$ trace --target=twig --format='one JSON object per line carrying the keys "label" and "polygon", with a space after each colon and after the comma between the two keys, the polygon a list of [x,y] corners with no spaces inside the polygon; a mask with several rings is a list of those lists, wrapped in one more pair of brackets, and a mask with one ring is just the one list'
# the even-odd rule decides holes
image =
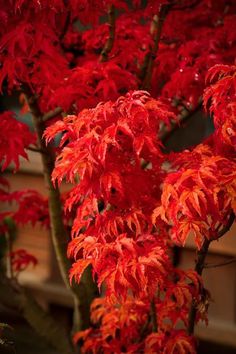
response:
{"label": "twig", "polygon": [[170,4],[164,4],[160,5],[159,13],[153,17],[153,18],[150,31],[154,33],[154,37],[153,40],[154,42],[149,54],[147,56],[144,63],[143,68],[143,81],[141,87],[141,88],[145,90],[149,90],[151,85],[151,80],[153,71],[154,61],[156,57],[158,50],[162,32],[163,24],[167,15],[170,10],[172,6],[172,4],[168,3]]}
{"label": "twig", "polygon": [[219,232],[218,230],[217,236],[213,239],[216,240],[217,240],[223,236],[224,236],[225,233],[229,231],[231,227],[235,220],[235,215],[232,211],[229,217],[228,222],[223,227]]}
{"label": "twig", "polygon": [[187,5],[182,5],[176,6],[177,4],[176,2],[175,6],[173,6],[173,11],[181,11],[185,10],[192,9],[198,5],[200,1],[198,0],[193,0],[193,2],[191,3],[185,4]]}
{"label": "twig", "polygon": [[99,61],[102,62],[104,62],[108,60],[108,56],[112,49],[114,44],[115,36],[115,9],[114,5],[110,5],[108,9],[108,20],[109,32],[109,36],[102,51],[100,55]]}
{"label": "twig", "polygon": [[[232,225],[235,219],[235,215],[232,212],[229,216],[227,224],[220,230],[215,238],[210,240],[206,239],[205,240],[201,248],[197,253],[197,257],[196,261],[195,270],[199,275],[202,275],[202,272],[205,267],[205,260],[208,252],[209,246],[211,242],[218,239],[223,236],[226,232],[228,232]],[[188,328],[188,332],[190,336],[191,335],[195,332],[194,331],[195,320],[197,312],[197,304],[193,300],[189,314]]]}
{"label": "twig", "polygon": [[9,232],[7,232],[9,231],[5,232],[7,248],[7,253],[8,253],[6,262],[6,266],[7,274],[8,278],[12,279],[13,277],[13,272],[11,258],[12,249],[12,245],[11,236]]}
{"label": "twig", "polygon": [[43,115],[42,120],[44,122],[48,121],[48,120],[53,118],[62,113],[63,111],[64,110],[60,107],[56,107],[55,109],[48,112]]}
{"label": "twig", "polygon": [[27,150],[39,153],[45,153],[42,149],[34,147],[29,146],[25,149]]}
{"label": "twig", "polygon": [[236,257],[232,258],[227,261],[216,264],[204,264],[204,268],[208,269],[213,268],[215,268],[223,266],[236,262]]}
{"label": "twig", "polygon": [[154,298],[151,302],[151,307],[150,312],[151,316],[152,328],[152,332],[157,332],[158,330],[157,320],[156,311],[155,301]]}
{"label": "twig", "polygon": [[[204,266],[205,259],[207,255],[210,243],[210,240],[206,239],[205,240],[201,248],[197,253],[197,257],[196,261],[195,270],[199,275],[202,275],[202,273]],[[190,309],[188,323],[188,334],[191,335],[194,333],[195,318],[196,318],[197,311],[197,307],[195,301],[193,301]]]}

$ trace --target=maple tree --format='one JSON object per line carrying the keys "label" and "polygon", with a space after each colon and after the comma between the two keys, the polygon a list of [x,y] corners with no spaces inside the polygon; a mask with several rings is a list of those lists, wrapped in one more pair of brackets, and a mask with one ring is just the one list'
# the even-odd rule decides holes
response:
{"label": "maple tree", "polygon": [[[71,337],[18,283],[15,294],[14,289],[18,273],[38,261],[25,250],[10,251],[1,258],[10,261],[10,273],[3,267],[0,283],[31,325],[60,353],[75,353],[78,345],[83,353],[196,353],[197,342],[194,336],[194,325],[201,320],[207,322],[208,293],[201,277],[210,243],[222,237],[233,225],[236,205],[235,115],[236,111],[235,88],[236,68],[235,64],[236,44],[235,17],[236,5],[234,1],[192,0],[147,1],[45,0],[0,0],[0,18],[3,25],[0,30],[0,80],[1,92],[6,95],[19,94],[22,110],[31,114],[34,130],[33,132],[9,110],[0,113],[0,156],[2,172],[13,162],[16,172],[19,168],[19,157],[27,158],[27,149],[36,151],[41,154],[48,194],[47,198],[32,190],[12,192],[6,178],[0,178],[0,201],[8,206],[14,203],[16,207],[13,212],[11,207],[0,213],[0,232],[8,242],[12,220],[17,224],[40,224],[51,231],[52,239],[61,275],[74,300],[73,345]],[[172,133],[195,113],[204,111],[212,117],[215,131],[198,145],[179,152],[167,152],[166,143]],[[196,267],[187,271],[177,268],[173,261],[173,246],[184,247],[189,236],[194,235],[196,246]],[[73,186],[65,195],[60,192],[62,180]]]}

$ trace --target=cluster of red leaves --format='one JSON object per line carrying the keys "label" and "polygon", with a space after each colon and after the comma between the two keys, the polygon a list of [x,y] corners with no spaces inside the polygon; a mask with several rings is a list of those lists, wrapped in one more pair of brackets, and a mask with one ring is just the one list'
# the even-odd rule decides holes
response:
{"label": "cluster of red leaves", "polygon": [[[131,17],[130,13],[125,13],[118,17],[116,21],[115,40],[110,57],[110,61],[133,73],[138,73],[144,60],[145,55],[147,54],[152,43],[152,40],[149,33],[149,23],[142,24],[140,20],[141,16],[141,12],[134,12]],[[79,60],[85,62],[87,56],[96,59],[97,55],[101,52],[109,36],[109,26],[106,24],[102,24],[82,33],[82,41],[86,57]],[[140,42],[140,37],[143,40]]]}
{"label": "cluster of red leaves", "polygon": [[[71,275],[79,278],[83,269],[91,263],[98,277],[99,285],[106,279],[109,293],[124,296],[129,288],[138,293],[150,289],[151,276],[153,282],[155,268],[157,273],[167,273],[162,264],[165,260],[165,256],[163,240],[156,240],[150,233],[152,229],[150,215],[154,201],[161,194],[157,181],[163,159],[156,133],[160,128],[160,123],[164,121],[168,122],[174,117],[172,113],[168,112],[163,104],[153,99],[145,92],[138,91],[120,98],[115,103],[109,102],[99,105],[94,109],[84,110],[77,116],[70,116],[48,128],[45,134],[49,142],[58,132],[65,132],[61,141],[62,152],[58,155],[52,179],[60,183],[64,177],[71,183],[75,183],[79,175],[80,181],[72,191],[65,205],[69,210],[76,205],[77,210],[72,229],[75,237],[69,247],[70,254],[80,258],[83,252],[84,260],[79,259],[74,265]],[[147,169],[142,167],[142,161],[147,161],[154,167]],[[141,189],[142,195],[138,194]]]}
{"label": "cluster of red leaves", "polygon": [[108,62],[100,63],[96,60],[84,62],[83,66],[78,66],[71,71],[68,75],[54,90],[49,101],[47,99],[47,109],[53,109],[60,101],[60,105],[65,111],[69,111],[72,106],[74,111],[78,112],[85,108],[95,107],[100,102],[118,98],[122,93],[137,88],[137,79],[129,72],[123,69],[115,63]]}
{"label": "cluster of red leaves", "polygon": [[36,223],[40,223],[43,226],[49,229],[50,224],[48,208],[48,198],[42,196],[41,194],[34,190],[25,190],[21,191],[13,192],[13,195],[17,204],[17,209],[12,216],[16,223],[20,225],[30,223],[31,223],[34,227]]}
{"label": "cluster of red leaves", "polygon": [[185,331],[181,330],[170,331],[167,337],[162,334],[157,333],[153,333],[148,336],[146,340],[145,353],[150,354],[156,353],[171,354],[178,354],[176,353],[184,354],[188,353],[189,354],[195,354],[197,353],[195,348],[196,344],[194,338],[187,335]]}
{"label": "cluster of red leaves", "polygon": [[[82,350],[83,353],[97,353],[101,351],[103,353],[120,353],[124,352],[133,353],[143,352],[148,353],[163,353],[167,354],[172,353],[196,353],[195,348],[195,342],[193,337],[186,335],[184,330],[173,329],[173,327],[182,317],[186,322],[186,314],[189,310],[193,296],[199,292],[199,281],[194,273],[188,272],[188,274],[181,274],[181,278],[175,283],[167,282],[166,286],[170,285],[166,294],[163,294],[163,299],[159,298],[154,299],[154,307],[151,311],[157,311],[158,315],[158,333],[152,333],[152,319],[150,317],[150,299],[136,299],[129,297],[123,302],[119,304],[111,304],[104,298],[95,299],[91,307],[91,319],[93,327],[82,332],[77,333],[74,337],[74,341],[77,342],[83,339],[84,343]],[[185,277],[188,277],[191,282],[191,287],[186,281]]]}
{"label": "cluster of red leaves", "polygon": [[[17,225],[30,223],[34,226],[37,222],[49,229],[48,201],[37,192],[29,190],[12,192],[10,190],[10,186],[6,178],[0,177],[0,204],[1,208],[0,217],[0,231],[1,237],[11,237],[11,233],[7,219],[12,219]],[[15,275],[24,270],[30,265],[36,266],[38,260],[24,249],[21,249],[10,252],[12,253],[5,255],[11,258],[12,271]]]}
{"label": "cluster of red leaves", "polygon": [[[99,63],[96,56],[89,64],[89,53],[83,65],[79,65],[73,70],[69,70],[69,57],[63,53],[63,49],[69,44],[64,41],[60,42],[63,29],[61,24],[67,21],[67,14],[71,11],[74,17],[69,20],[74,20],[82,14],[88,22],[93,21],[93,16],[97,23],[100,14],[107,12],[107,8],[112,4],[118,7],[126,7],[125,1],[104,1],[103,3],[94,1],[69,1],[66,8],[62,0],[48,4],[45,0],[32,2],[26,1],[14,1],[8,6],[2,4],[2,15],[5,25],[0,31],[1,36],[0,43],[0,87],[7,82],[9,90],[19,87],[23,84],[29,86],[40,96],[40,106],[43,111],[59,105],[68,111],[72,108],[76,111],[95,105],[102,100],[115,99],[121,94],[137,87],[136,78],[130,73],[115,63]],[[19,14],[24,13],[24,18]],[[80,41],[80,35],[76,40]],[[47,97],[51,98],[49,103]],[[74,35],[74,44],[76,39]]]}
{"label": "cluster of red leaves", "polygon": [[210,69],[207,78],[208,82],[213,83],[205,90],[204,97],[204,104],[206,109],[210,102],[210,112],[213,117],[216,130],[214,142],[216,147],[220,152],[224,147],[224,152],[230,157],[234,157],[236,148],[236,123],[235,119],[236,111],[236,66],[221,65],[217,65]]}
{"label": "cluster of red leaves", "polygon": [[231,11],[223,10],[226,5],[225,1],[199,1],[193,12],[191,9],[183,12],[177,11],[171,11],[165,22],[163,32],[163,41],[156,59],[156,69],[153,78],[153,91],[159,93],[161,84],[161,94],[165,97],[184,101],[187,106],[194,107],[202,95],[204,87],[205,76],[209,68],[218,63],[228,63],[233,64],[236,52],[236,34],[234,30],[235,17]]}
{"label": "cluster of red leaves", "polygon": [[[2,35],[0,41],[0,61],[2,65],[0,72],[0,84],[7,81],[9,89],[26,83],[39,95],[40,107],[44,111],[60,105],[66,111],[78,112],[84,108],[94,107],[101,101],[114,100],[131,89],[138,89],[145,65],[145,59],[150,53],[153,46],[153,32],[149,33],[152,16],[159,11],[159,6],[166,1],[149,1],[144,9],[141,3],[135,1],[129,10],[124,1],[82,1],[72,0],[67,2],[67,8],[62,0],[32,2],[26,1],[12,1],[7,5],[2,5],[1,16],[5,24],[0,31]],[[155,62],[151,88],[152,96],[160,95],[165,99],[182,101],[189,107],[195,107],[203,91],[205,74],[210,67],[217,63],[232,64],[235,57],[236,41],[234,28],[235,18],[232,14],[235,8],[235,4],[227,4],[223,1],[202,0],[198,4],[193,0],[194,12],[189,1],[180,1],[170,12],[165,21],[162,39]],[[99,16],[107,12],[111,4],[126,11],[116,19],[115,41],[107,63],[99,62],[101,52],[108,37],[108,25],[98,24]],[[74,19],[93,24],[93,29],[83,30],[80,36],[72,27]],[[69,13],[71,13],[69,30],[63,41],[63,25],[67,23]],[[68,66],[73,62],[73,70]],[[79,54],[75,60],[74,53]],[[24,12],[24,18],[19,15]]]}
{"label": "cluster of red leaves", "polygon": [[1,130],[0,139],[0,163],[2,164],[1,169],[2,171],[8,167],[11,162],[13,162],[17,170],[19,167],[19,155],[27,159],[27,154],[25,150],[29,145],[35,143],[35,136],[31,133],[29,129],[25,124],[20,122],[16,120],[14,113],[9,111],[5,112],[0,114],[0,132]]}
{"label": "cluster of red leaves", "polygon": [[168,175],[164,182],[162,196],[160,205],[154,210],[153,217],[153,222],[158,224],[159,217],[171,226],[170,236],[177,244],[184,245],[188,236],[192,233],[195,239],[196,245],[200,248],[205,238],[210,239],[216,239],[220,231],[220,227],[227,224],[230,213],[235,210],[236,184],[235,135],[235,115],[234,113],[236,101],[235,88],[235,66],[220,65],[216,65],[209,71],[208,78],[213,84],[208,87],[204,93],[204,103],[206,108],[210,101],[210,112],[213,116],[214,120],[215,130],[213,136],[204,143],[191,150],[169,156],[174,171]]}
{"label": "cluster of red leaves", "polygon": [[[10,190],[10,186],[8,182],[5,178],[1,177],[0,180],[0,204],[1,208],[0,217],[0,231],[1,237],[5,237],[7,234],[11,234],[8,223],[5,221],[9,218],[13,220],[18,225],[24,225],[29,223],[33,225],[39,223],[45,227],[49,228],[48,201],[37,192],[29,190],[12,192]],[[21,249],[10,253],[7,256],[11,258],[12,265],[12,269],[16,274],[26,269],[30,264],[37,265],[37,259],[25,250]]]}
{"label": "cluster of red leaves", "polygon": [[12,268],[13,272],[17,275],[20,272],[25,270],[28,266],[33,265],[33,266],[37,265],[38,261],[37,260],[33,255],[28,253],[27,251],[22,249],[17,249],[19,250],[13,251],[11,252],[9,256],[10,256]]}
{"label": "cluster of red leaves", "polygon": [[[148,93],[143,91],[134,91],[119,99],[114,103],[109,101],[92,109],[85,109],[77,116],[69,116],[47,128],[45,135],[48,142],[59,133],[63,133],[61,141],[61,151],[58,155],[52,177],[54,182],[61,183],[64,177],[68,182],[75,184],[65,203],[65,208],[70,210],[75,207],[76,213],[72,228],[72,240],[69,245],[68,254],[75,259],[69,276],[79,282],[85,268],[90,264],[99,287],[105,286],[105,300],[101,300],[103,305],[100,328],[81,333],[76,337],[85,339],[84,351],[96,353],[99,347],[104,353],[121,352],[123,347],[134,353],[141,348],[145,348],[145,336],[151,332],[151,323],[147,325],[147,334],[139,340],[132,334],[140,332],[140,313],[134,314],[136,325],[130,319],[131,308],[122,314],[127,305],[137,308],[137,304],[142,303],[148,317],[151,298],[155,304],[155,310],[158,314],[158,326],[162,341],[159,348],[165,348],[170,330],[180,339],[180,345],[192,346],[192,339],[175,329],[181,319],[187,327],[189,309],[193,300],[200,301],[199,293],[203,285],[195,272],[175,271],[171,263],[167,230],[162,221],[153,229],[151,217],[154,208],[161,195],[161,182],[166,174],[163,164],[165,157],[161,151],[161,143],[157,135],[164,121],[167,126],[175,116],[159,101],[152,99]],[[168,348],[177,345],[169,338]],[[199,313],[197,318],[205,318]]]}
{"label": "cluster of red leaves", "polygon": [[7,216],[11,218],[18,224],[24,225],[29,223],[34,226],[36,223],[40,223],[43,227],[49,228],[50,223],[49,219],[48,206],[48,202],[47,198],[43,197],[40,193],[34,190],[25,190],[10,192],[10,185],[6,178],[0,177],[0,200],[1,206],[0,219],[0,228],[2,232],[6,231],[7,226],[4,224],[4,220]]}
{"label": "cluster of red leaves", "polygon": [[[84,339],[84,352],[120,352],[124,349],[133,352],[144,349],[148,352],[157,351],[163,353],[172,352],[195,353],[194,342],[183,330],[177,330],[175,326],[181,321],[187,326],[190,307],[193,299],[201,304],[202,285],[195,273],[173,270],[167,249],[169,236],[176,244],[183,245],[191,232],[199,249],[205,238],[215,239],[228,220],[231,211],[235,209],[236,176],[235,171],[235,160],[216,153],[210,140],[192,150],[167,156],[172,166],[168,173],[162,165],[166,158],[161,151],[161,144],[157,137],[162,122],[168,125],[174,117],[163,104],[151,98],[146,92],[136,91],[118,99],[115,103],[110,102],[99,104],[96,108],[82,111],[78,116],[70,116],[48,128],[45,135],[49,142],[57,133],[62,132],[61,149],[53,174],[53,180],[60,183],[63,178],[76,185],[66,202],[66,208],[76,207],[77,211],[72,230],[74,235],[67,252],[76,259],[70,274],[79,282],[84,269],[91,264],[99,287],[104,283],[106,299],[102,300],[103,310],[99,302],[100,327],[79,333],[75,340]],[[142,333],[138,323],[129,325],[129,318],[124,316],[123,311],[132,293],[132,307],[139,301],[143,301],[146,318],[151,297],[157,316],[157,334],[151,334],[150,322],[147,326],[145,340],[133,341],[127,333]],[[227,76],[226,86],[221,86],[222,74],[219,81],[206,91],[205,101],[213,98],[211,111],[215,109],[218,101],[217,90],[221,87],[220,98],[226,95],[231,105],[235,96],[234,91],[230,90],[234,66],[226,71],[231,73],[231,77]],[[197,314],[197,319],[206,319],[205,310]],[[92,310],[96,319],[97,302]],[[216,114],[215,120],[216,130],[218,118]],[[157,227],[153,230],[152,223]],[[164,227],[163,222],[169,225]],[[154,208],[156,202],[158,207]]]}
{"label": "cluster of red leaves", "polygon": [[85,343],[82,349],[85,352],[97,353],[101,351],[104,353],[119,353],[126,351],[132,353],[139,352],[142,348],[139,338],[143,325],[148,321],[149,305],[148,303],[141,300],[135,300],[132,298],[128,298],[124,303],[116,305],[112,305],[106,302],[105,298],[98,298],[100,299],[95,299],[91,306],[91,320],[94,326],[100,326],[100,328],[94,329],[91,328],[82,332],[77,333],[74,337],[74,341],[77,342],[82,339],[86,342]]}
{"label": "cluster of red leaves", "polygon": [[158,223],[159,216],[167,223],[171,226],[171,238],[179,245],[184,246],[188,236],[192,231],[196,243],[199,249],[205,238],[212,239],[216,238],[219,231],[219,225],[227,224],[227,219],[232,209],[235,211],[236,183],[236,174],[235,169],[236,165],[236,161],[215,154],[209,146],[205,145],[200,145],[191,152],[184,152],[175,161],[175,165],[180,164],[178,171],[169,174],[164,183],[160,206],[155,209],[153,215],[153,222]]}

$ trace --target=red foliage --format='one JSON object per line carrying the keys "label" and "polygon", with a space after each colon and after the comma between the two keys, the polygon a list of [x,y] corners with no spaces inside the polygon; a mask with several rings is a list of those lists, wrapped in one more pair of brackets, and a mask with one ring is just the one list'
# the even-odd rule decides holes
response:
{"label": "red foliage", "polygon": [[205,108],[207,108],[210,100],[210,112],[213,117],[216,130],[215,133],[215,141],[219,151],[221,151],[223,146],[226,153],[226,146],[229,156],[234,156],[236,148],[236,137],[235,139],[236,127],[235,117],[236,109],[236,104],[235,100],[236,94],[236,66],[221,65],[217,65],[210,69],[208,74],[207,79],[212,84],[205,90],[204,101]]}
{"label": "red foliage", "polygon": [[22,271],[26,269],[29,265],[33,265],[33,266],[37,265],[38,261],[37,260],[33,255],[29,254],[26,250],[20,249],[10,253],[10,255],[13,272],[17,274]]}
{"label": "red foliage", "polygon": [[1,133],[0,138],[0,160],[2,164],[1,169],[2,170],[6,169],[12,161],[15,165],[15,168],[18,169],[19,167],[19,155],[27,159],[27,154],[24,149],[35,142],[35,138],[26,125],[16,120],[13,112],[7,111],[0,115],[0,129]]}
{"label": "red foliage", "polygon": [[161,200],[161,205],[154,210],[153,221],[155,223],[159,216],[167,223],[172,226],[171,238],[178,244],[184,246],[185,242],[191,230],[194,236],[196,244],[200,249],[205,238],[212,239],[218,238],[217,237],[219,223],[223,225],[227,223],[227,219],[232,209],[235,209],[236,173],[235,174],[236,161],[214,154],[211,148],[204,145],[200,145],[189,153],[185,152],[179,156],[178,165],[179,170],[168,175],[164,182]]}
{"label": "red foliage", "polygon": [[[236,47],[235,14],[236,3],[208,0],[148,1],[146,6],[143,1],[135,0],[128,6],[124,0],[67,0],[32,0],[0,0],[0,19],[3,24],[0,30],[0,84],[2,91],[10,93],[19,89],[24,93],[30,90],[42,123],[48,111],[60,106],[64,112],[55,117],[56,122],[50,120],[43,136],[53,149],[53,140],[59,133],[60,143],[56,150],[56,162],[52,176],[53,184],[60,185],[63,180],[73,184],[73,189],[63,197],[65,213],[63,222],[72,228],[72,239],[68,247],[68,257],[74,258],[69,280],[79,282],[85,269],[91,265],[94,279],[104,296],[93,302],[91,309],[92,327],[75,335],[75,342],[83,340],[83,353],[152,353],[173,354],[196,353],[194,337],[188,335],[189,315],[192,304],[197,304],[195,322],[202,320],[207,321],[207,296],[200,276],[194,270],[177,270],[172,263],[172,245],[184,246],[188,237],[193,236],[199,250],[206,240],[212,241],[218,238],[236,210],[236,161],[235,157],[236,139],[235,61]],[[213,119],[215,130],[211,137],[197,146],[178,153],[166,153],[163,144],[165,133],[199,105],[202,100]],[[9,215],[19,224],[40,222],[49,228],[48,200],[32,190],[11,193],[5,180],[1,180],[0,199],[3,203],[16,203],[16,211],[0,213],[0,222]],[[15,120],[14,114],[8,111],[0,114],[0,159],[3,170],[12,162],[19,168],[19,156],[27,157],[25,149],[36,140],[25,125]],[[23,270],[29,263],[35,263],[35,258],[21,250],[13,254],[13,267],[16,272]],[[100,21],[102,15],[111,16],[114,8],[114,24]],[[150,93],[142,90],[145,81],[150,75]],[[167,7],[166,18],[157,19]]]}
{"label": "red foliage", "polygon": [[13,218],[17,224],[23,224],[30,223],[34,226],[37,222],[48,228],[49,228],[50,224],[48,209],[48,200],[37,192],[33,190],[24,190],[13,193],[13,195],[16,201],[18,206],[17,210],[13,213]]}

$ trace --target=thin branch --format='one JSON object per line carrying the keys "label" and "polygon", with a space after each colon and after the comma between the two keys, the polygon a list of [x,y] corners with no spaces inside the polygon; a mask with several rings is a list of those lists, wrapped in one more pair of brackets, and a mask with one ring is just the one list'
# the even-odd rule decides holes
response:
{"label": "thin branch", "polygon": [[219,232],[218,230],[217,236],[213,239],[216,240],[217,240],[223,236],[224,236],[224,234],[228,232],[233,224],[235,220],[235,214],[232,212],[229,217],[228,222],[223,227]]}
{"label": "thin branch", "polygon": [[164,4],[160,5],[159,12],[158,14],[154,16],[151,25],[150,32],[155,34],[154,35],[153,42],[154,42],[149,54],[147,56],[143,65],[143,74],[142,72],[143,81],[141,87],[141,88],[145,90],[149,90],[151,85],[151,80],[153,71],[154,61],[156,57],[159,48],[159,44],[161,37],[163,25],[167,15],[170,10],[172,6],[172,4],[168,3],[170,4]]}
{"label": "thin branch", "polygon": [[[195,267],[195,271],[200,275],[202,275],[202,272],[204,267],[205,259],[207,255],[210,243],[210,240],[206,239],[205,240],[201,248],[197,253],[196,263]],[[190,309],[188,323],[188,334],[191,335],[194,333],[195,317],[196,319],[197,309],[197,304],[193,301]]]}
{"label": "thin branch", "polygon": [[151,307],[150,311],[151,317],[152,328],[152,332],[157,332],[158,330],[157,320],[156,311],[155,301],[154,298],[151,302]]}
{"label": "thin branch", "polygon": [[173,7],[173,11],[182,11],[190,9],[192,9],[198,5],[199,4],[199,0],[193,0],[192,4],[191,2],[185,5],[180,6],[182,5],[180,5],[178,7],[177,3],[178,5],[178,1]]}
{"label": "thin branch", "polygon": [[108,56],[112,49],[114,44],[115,36],[115,9],[114,5],[110,5],[108,9],[108,20],[109,32],[109,36],[102,51],[100,55],[99,61],[102,62],[104,62],[108,60]]}
{"label": "thin branch", "polygon": [[222,262],[217,264],[205,264],[204,267],[206,269],[221,267],[232,263],[236,262],[236,257],[232,258],[227,261]]}
{"label": "thin branch", "polygon": [[45,153],[42,149],[35,147],[28,146],[26,149],[27,150],[39,153]]}
{"label": "thin branch", "polygon": [[37,137],[37,144],[41,150],[45,151],[45,153],[41,155],[43,165],[43,169],[45,181],[48,191],[49,209],[51,232],[52,240],[58,264],[62,278],[67,288],[73,292],[73,296],[78,297],[79,303],[79,309],[81,312],[81,323],[76,325],[77,328],[84,329],[89,327],[90,323],[89,312],[90,304],[94,296],[94,288],[92,278],[88,272],[84,275],[80,284],[71,287],[68,275],[71,264],[70,260],[67,257],[67,249],[69,238],[63,222],[62,206],[59,188],[53,186],[51,176],[55,163],[55,157],[54,152],[51,146],[47,146],[43,138],[45,127],[45,123],[43,119],[44,116],[39,108],[37,100],[28,86],[23,89],[30,109]]}
{"label": "thin branch", "polygon": [[[196,261],[195,270],[199,275],[202,275],[203,269],[206,268],[205,264],[205,260],[208,252],[209,246],[211,242],[218,239],[228,232],[232,225],[235,219],[235,215],[232,212],[229,216],[227,224],[220,230],[215,238],[210,240],[206,239],[205,240],[201,248],[197,253],[197,257]],[[189,314],[188,327],[188,332],[191,336],[194,332],[194,328],[197,311],[197,304],[193,300]]]}
{"label": "thin branch", "polygon": [[11,259],[12,247],[12,242],[10,233],[7,231],[5,233],[7,248],[6,266],[7,274],[8,278],[12,279],[13,277],[13,272]]}
{"label": "thin branch", "polygon": [[64,110],[60,107],[56,107],[55,109],[48,112],[43,115],[42,120],[44,122],[48,121],[48,120],[53,118],[62,113],[63,111]]}

